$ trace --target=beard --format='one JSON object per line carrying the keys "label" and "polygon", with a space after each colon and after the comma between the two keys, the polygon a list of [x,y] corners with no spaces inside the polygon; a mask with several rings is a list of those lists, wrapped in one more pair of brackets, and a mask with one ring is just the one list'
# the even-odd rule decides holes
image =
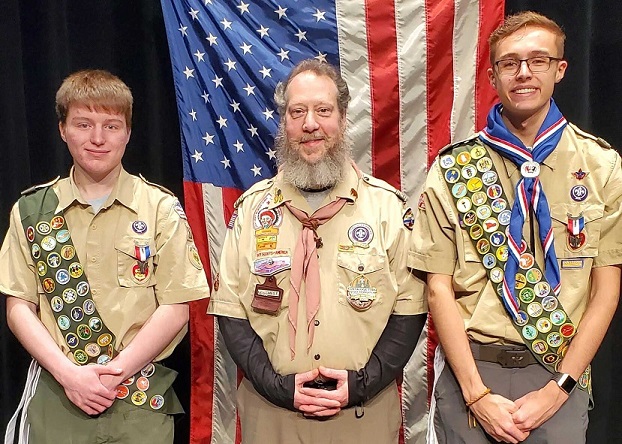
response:
{"label": "beard", "polygon": [[[284,181],[299,189],[308,190],[319,190],[331,188],[341,181],[344,175],[345,167],[350,159],[351,145],[345,134],[345,129],[341,130],[335,138],[328,137],[319,131],[309,134],[298,140],[292,140],[287,137],[284,125],[281,121],[275,140],[275,145],[277,153],[277,162],[280,172],[282,172]],[[309,162],[300,155],[302,142],[323,137],[327,149],[325,155],[313,164]]]}

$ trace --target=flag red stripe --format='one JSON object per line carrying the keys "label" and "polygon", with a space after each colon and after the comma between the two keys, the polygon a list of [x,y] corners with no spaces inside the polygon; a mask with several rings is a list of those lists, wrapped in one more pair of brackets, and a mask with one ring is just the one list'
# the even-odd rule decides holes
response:
{"label": "flag red stripe", "polygon": [[222,188],[223,214],[225,224],[228,224],[234,209],[233,207],[236,200],[240,197],[243,192],[241,190],[234,188]]}
{"label": "flag red stripe", "polygon": [[490,66],[488,61],[490,53],[488,43],[488,37],[501,22],[504,16],[504,2],[500,2],[492,0],[480,0],[480,23],[478,37],[478,54],[477,58],[478,62],[476,75],[475,90],[475,130],[478,131],[485,127],[486,123],[487,113],[494,103],[497,97],[494,90],[489,83],[487,70]]}
{"label": "flag red stripe", "polygon": [[386,181],[395,187],[401,190],[401,167],[399,122],[400,116],[400,104],[397,47],[397,38],[395,26],[395,10],[394,3],[383,0],[365,0],[366,11],[368,55],[369,61],[372,126],[372,144],[371,148],[372,168],[373,175]]}
{"label": "flag red stripe", "polygon": [[[214,317],[205,315],[209,298],[190,303],[190,317],[189,322],[191,346],[190,366],[191,376],[190,427],[190,442],[210,442],[212,432],[212,416],[214,369],[213,361],[214,357],[214,343],[213,339],[214,325]],[[202,184],[184,181],[185,208],[189,209],[187,216],[202,263],[209,281],[211,276],[208,252],[207,229],[203,211],[203,201]]]}
{"label": "flag red stripe", "polygon": [[453,33],[448,31],[454,29],[454,0],[426,0],[426,33],[427,63],[426,77],[427,91],[427,127],[428,165],[430,165],[441,148],[450,142],[450,123],[454,96],[453,87],[453,52],[448,49],[453,48]]}

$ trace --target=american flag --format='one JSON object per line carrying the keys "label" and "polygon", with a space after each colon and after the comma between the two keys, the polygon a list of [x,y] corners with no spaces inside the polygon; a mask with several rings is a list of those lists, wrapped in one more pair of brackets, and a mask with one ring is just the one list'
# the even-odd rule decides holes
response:
{"label": "american flag", "polygon": [[[186,209],[210,282],[216,283],[220,251],[235,199],[255,182],[276,174],[273,139],[279,120],[273,98],[274,87],[298,61],[313,57],[338,65],[353,95],[347,117],[357,166],[403,190],[416,202],[427,168],[441,147],[452,141],[465,138],[484,125],[486,114],[495,96],[487,81],[488,54],[487,37],[503,17],[504,0],[161,0],[172,62],[181,131]],[[213,318],[205,315],[206,300],[191,306],[191,443],[236,443],[241,439],[235,411],[235,393],[238,380],[237,370],[227,353]],[[414,428],[405,427],[404,442],[414,442]],[[405,409],[405,418],[416,418]]]}

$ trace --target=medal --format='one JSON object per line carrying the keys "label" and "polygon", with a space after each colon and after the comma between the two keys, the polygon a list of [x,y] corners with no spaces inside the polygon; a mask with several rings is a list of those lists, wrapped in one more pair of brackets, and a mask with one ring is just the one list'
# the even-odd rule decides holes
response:
{"label": "medal", "polygon": [[369,309],[376,298],[377,292],[377,288],[372,287],[368,279],[364,275],[360,275],[354,279],[347,288],[346,298],[351,306],[358,311],[363,311]]}

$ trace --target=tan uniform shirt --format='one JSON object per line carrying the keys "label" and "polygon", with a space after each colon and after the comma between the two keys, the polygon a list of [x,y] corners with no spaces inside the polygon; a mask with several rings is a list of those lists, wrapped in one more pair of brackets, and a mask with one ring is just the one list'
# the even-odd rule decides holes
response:
{"label": "tan uniform shirt", "polygon": [[[618,225],[622,212],[622,173],[619,156],[614,150],[603,147],[593,137],[569,125],[565,130],[557,147],[542,164],[539,176],[550,207],[555,247],[561,274],[561,291],[559,299],[570,318],[577,325],[580,321],[588,303],[590,288],[590,274],[592,268],[622,263],[622,231]],[[460,227],[456,206],[437,160],[429,172],[415,224],[408,264],[412,268],[431,273],[452,275],[456,301],[469,338],[482,343],[523,343],[488,277],[477,252],[466,230]],[[499,176],[499,181],[510,203],[514,201],[514,188],[521,174],[516,165],[489,148],[488,151]],[[584,216],[586,241],[581,248],[573,250],[568,245],[568,216]],[[589,193],[583,202],[571,198],[571,187],[583,184]],[[537,224],[534,219],[535,254],[537,261],[542,268],[544,263],[537,231]],[[529,217],[524,223],[523,238],[530,243],[530,223]],[[573,173],[580,171],[588,173],[583,179],[577,179]],[[466,143],[473,145],[481,142],[474,140]]]}
{"label": "tan uniform shirt", "polygon": [[[63,179],[51,185],[60,200],[56,213],[63,212],[75,249],[91,288],[92,297],[104,323],[116,336],[117,349],[121,350],[130,342],[159,305],[182,303],[210,296],[203,269],[195,255],[196,249],[189,226],[177,199],[172,195],[138,177],[129,174],[123,170],[114,189],[98,213],[94,214],[91,206],[82,198],[71,177]],[[10,227],[0,251],[0,292],[23,299],[38,305],[41,320],[66,355],[71,356],[39,281],[19,213],[19,207],[16,203],[11,213]],[[146,278],[136,277],[134,267],[137,263],[135,245],[149,245],[151,253],[148,263],[149,271]],[[169,356],[186,332],[185,327],[156,359],[157,361]],[[132,227],[137,220],[146,223],[146,232]]]}
{"label": "tan uniform shirt", "polygon": [[[321,281],[321,298],[312,347],[307,352],[306,306],[303,283],[298,311],[295,359],[291,358],[289,343],[288,310],[290,295],[290,267],[296,243],[303,227],[283,204],[287,201],[310,214],[307,202],[295,188],[283,182],[281,176],[255,184],[237,203],[237,217],[228,230],[222,251],[219,288],[211,298],[208,313],[246,319],[261,338],[275,370],[282,375],[303,372],[322,366],[339,369],[358,370],[366,364],[391,314],[410,315],[424,313],[426,309],[423,286],[406,268],[407,242],[410,232],[403,224],[404,205],[392,188],[384,182],[365,175],[359,177],[353,167],[348,169],[343,181],[330,191],[323,205],[343,196],[350,201],[333,218],[316,230],[324,245],[318,250]],[[284,292],[280,310],[276,315],[257,313],[251,306],[256,285],[267,280],[262,274],[274,274],[278,285]],[[375,299],[367,310],[358,311],[348,303],[348,288],[362,275],[375,291]],[[300,426],[323,426],[294,413],[272,406],[274,427],[278,429],[284,417],[294,421],[300,418]],[[269,430],[272,426],[260,423],[256,414],[251,421],[259,428]],[[397,401],[397,392],[393,386],[392,396]],[[395,416],[401,414],[396,402]],[[376,413],[386,418],[388,411]],[[279,432],[275,430],[271,437],[276,438]]]}

